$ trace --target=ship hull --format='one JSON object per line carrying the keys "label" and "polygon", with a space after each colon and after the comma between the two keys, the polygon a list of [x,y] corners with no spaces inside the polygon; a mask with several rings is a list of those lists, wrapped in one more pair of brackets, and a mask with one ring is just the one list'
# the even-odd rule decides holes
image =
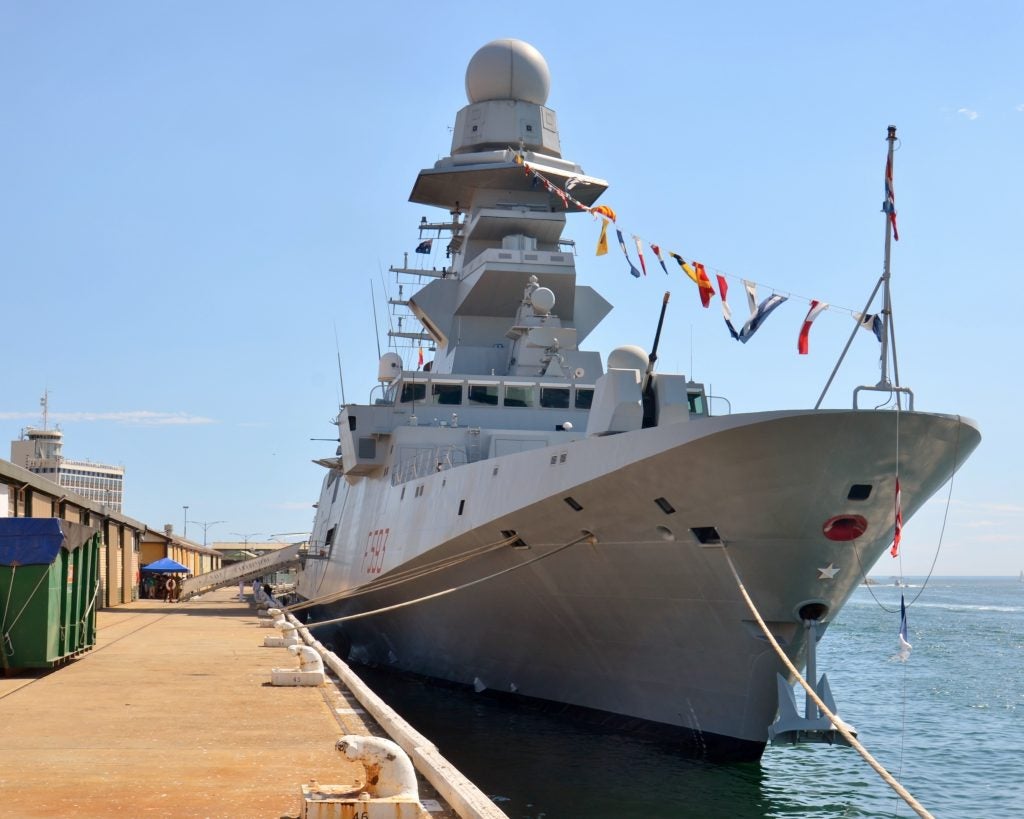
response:
{"label": "ship hull", "polygon": [[[397,605],[402,607],[329,626],[356,661],[543,701],[675,736],[697,753],[718,759],[758,759],[776,709],[776,674],[786,672],[744,603],[729,565],[730,560],[775,637],[793,661],[802,665],[806,646],[802,615],[814,610],[828,624],[892,539],[897,457],[905,522],[944,483],[981,440],[973,423],[948,415],[864,411],[808,411],[726,416],[574,441],[471,463],[402,485],[371,476],[345,482],[340,504],[326,481],[313,542],[332,526],[340,533],[328,559],[308,562],[298,589],[312,601],[362,587],[366,593],[316,606],[310,620],[358,615]],[[823,531],[836,517],[862,519],[865,531],[851,540],[830,540]],[[456,557],[456,561],[428,573],[421,570]]]}

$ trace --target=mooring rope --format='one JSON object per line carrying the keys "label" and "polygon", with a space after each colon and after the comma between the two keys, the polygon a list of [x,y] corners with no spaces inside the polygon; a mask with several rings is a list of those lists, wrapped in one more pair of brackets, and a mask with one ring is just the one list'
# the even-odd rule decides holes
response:
{"label": "mooring rope", "polygon": [[491,543],[473,548],[453,556],[440,559],[422,566],[389,574],[379,580],[355,588],[317,597],[288,606],[285,611],[293,612],[318,605],[322,605],[359,596],[371,592],[389,588],[427,576],[433,573],[462,563],[513,543],[519,539],[517,534]]}
{"label": "mooring rope", "polygon": [[[813,688],[800,673],[781,647],[767,626],[747,591],[731,559],[726,545],[723,540],[723,554],[747,606],[770,644],[789,671],[797,680],[817,706],[821,713],[825,715],[836,730],[865,760],[880,776],[919,816],[929,819],[935,819],[913,796],[910,792],[889,773],[867,750],[839,718],[826,705]],[[815,639],[812,634],[808,639]]]}
{"label": "mooring rope", "polygon": [[443,590],[406,601],[369,611],[306,624],[306,628],[311,628],[334,624],[373,616],[415,605],[448,595],[496,578],[503,575],[523,568],[539,561],[550,557],[581,542],[588,541],[592,543],[596,542],[595,536],[588,532],[579,537],[519,564],[514,565],[485,576]]}

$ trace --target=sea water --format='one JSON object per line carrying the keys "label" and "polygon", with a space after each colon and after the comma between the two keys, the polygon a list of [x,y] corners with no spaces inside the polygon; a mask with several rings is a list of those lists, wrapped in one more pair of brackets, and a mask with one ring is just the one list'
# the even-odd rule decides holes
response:
{"label": "sea water", "polygon": [[[818,646],[819,673],[827,672],[840,715],[858,730],[859,738],[874,757],[936,817],[1024,817],[1024,583],[1011,578],[909,578],[905,589],[883,584],[859,587]],[[581,817],[844,817],[913,816],[913,812],[853,749],[825,745],[769,746],[759,764],[712,765],[685,759],[669,744],[581,725],[559,716],[475,693],[363,670],[371,684],[513,819],[557,819]],[[896,658],[900,593],[908,603],[909,640],[914,649],[905,663]],[[796,700],[803,707],[802,689]]]}

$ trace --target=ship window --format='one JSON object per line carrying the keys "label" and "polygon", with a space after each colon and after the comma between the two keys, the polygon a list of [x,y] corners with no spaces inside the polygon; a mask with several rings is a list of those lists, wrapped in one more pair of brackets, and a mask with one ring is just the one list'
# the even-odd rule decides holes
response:
{"label": "ship window", "polygon": [[872,485],[866,484],[854,484],[850,489],[848,495],[848,499],[854,501],[862,501],[867,500],[871,493],[872,489]]}
{"label": "ship window", "polygon": [[689,413],[697,415],[706,415],[704,405],[704,397],[702,393],[698,392],[688,392]]}
{"label": "ship window", "polygon": [[495,384],[470,384],[468,390],[468,402],[471,404],[481,404],[493,406],[497,406],[498,402],[498,386]]}
{"label": "ship window", "polygon": [[522,386],[506,385],[505,389],[504,406],[509,407],[530,407],[534,405],[534,390],[532,386]]}
{"label": "ship window", "polygon": [[358,457],[361,459],[372,459],[376,458],[376,439],[369,437],[361,437],[358,442]]}
{"label": "ship window", "polygon": [[565,409],[569,408],[569,388],[564,388],[542,387],[540,393],[540,406],[548,408]]}
{"label": "ship window", "polygon": [[460,405],[462,402],[462,384],[444,384],[436,383],[432,385],[432,394],[434,402],[441,405]]}
{"label": "ship window", "polygon": [[418,401],[424,401],[426,394],[426,384],[422,383],[406,383],[402,385],[401,403],[408,403]]}
{"label": "ship window", "polygon": [[594,390],[591,388],[577,388],[575,392],[575,408],[579,409],[590,410],[592,402]]}
{"label": "ship window", "polygon": [[581,504],[572,497],[566,497],[562,500],[568,505],[575,511],[581,511],[583,508]]}
{"label": "ship window", "polygon": [[463,513],[465,506],[465,499],[461,499],[459,505],[458,512],[458,514],[460,517]]}
{"label": "ship window", "polygon": [[665,514],[673,514],[676,510],[667,499],[663,497],[660,497],[653,500]]}

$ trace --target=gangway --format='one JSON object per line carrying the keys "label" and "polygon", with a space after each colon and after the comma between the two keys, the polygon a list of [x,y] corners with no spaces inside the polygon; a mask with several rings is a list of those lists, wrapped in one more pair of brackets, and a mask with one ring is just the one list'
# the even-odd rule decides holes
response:
{"label": "gangway", "polygon": [[219,569],[186,579],[182,584],[181,596],[185,599],[198,594],[262,577],[267,574],[288,569],[300,565],[300,553],[303,543],[294,543],[269,553],[223,567]]}

